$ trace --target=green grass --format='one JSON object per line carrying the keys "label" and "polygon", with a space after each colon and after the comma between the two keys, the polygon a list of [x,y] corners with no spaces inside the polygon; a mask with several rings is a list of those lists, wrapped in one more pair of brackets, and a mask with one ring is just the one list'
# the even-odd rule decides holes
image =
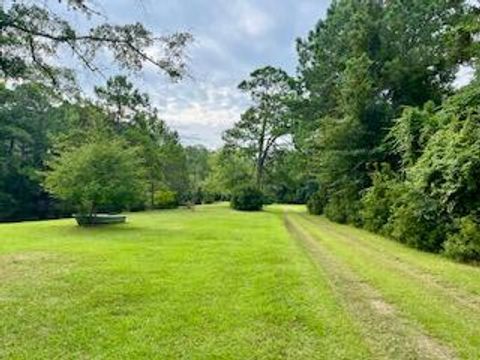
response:
{"label": "green grass", "polygon": [[316,245],[335,258],[355,274],[357,278],[379,293],[382,302],[393,308],[396,316],[391,323],[393,328],[395,323],[403,322],[409,327],[421,332],[423,339],[427,338],[433,342],[423,349],[417,349],[422,354],[429,349],[435,348],[447,358],[456,356],[467,359],[480,359],[480,298],[477,293],[480,280],[480,269],[454,263],[438,256],[419,252],[361,230],[328,222],[322,218],[295,214],[290,216],[293,222],[316,240]]}
{"label": "green grass", "polygon": [[278,214],[233,212],[223,205],[200,207],[194,212],[184,210],[131,214],[127,225],[98,228],[78,228],[69,220],[0,225],[0,358],[148,358],[195,359],[218,358],[245,359],[296,359],[368,357],[368,351],[350,317],[337,303],[323,274],[319,273],[290,238]]}
{"label": "green grass", "polygon": [[177,210],[129,214],[129,224],[94,228],[79,228],[70,220],[61,220],[0,225],[0,358],[31,359],[76,358],[243,359],[414,359],[480,358],[480,269],[451,262],[436,255],[422,253],[364,231],[331,223],[322,218],[307,216],[302,206],[272,206],[259,213],[234,212],[223,204],[197,207],[195,211]]}

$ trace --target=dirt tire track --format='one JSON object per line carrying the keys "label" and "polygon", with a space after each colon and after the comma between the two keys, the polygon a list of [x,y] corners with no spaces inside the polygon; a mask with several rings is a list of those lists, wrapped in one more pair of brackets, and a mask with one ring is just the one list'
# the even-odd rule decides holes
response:
{"label": "dirt tire track", "polygon": [[329,279],[332,290],[352,315],[353,319],[358,322],[365,339],[376,359],[457,359],[453,351],[421,331],[402,316],[394,306],[386,302],[377,290],[358,277],[355,273],[333,256],[304,228],[292,219],[289,215],[285,214],[285,225],[288,230],[317,266],[324,271]]}
{"label": "dirt tire track", "polygon": [[[442,280],[430,273],[424,272],[416,267],[413,263],[403,260],[398,257],[386,252],[380,253],[378,249],[373,246],[366,241],[359,239],[357,236],[348,234],[340,230],[334,228],[326,222],[319,223],[305,215],[299,215],[305,220],[316,226],[321,226],[336,237],[340,237],[348,242],[357,244],[361,243],[362,247],[366,248],[372,251],[375,255],[379,259],[385,264],[385,259],[390,259],[387,265],[392,269],[412,278],[433,290],[451,299],[461,306],[467,308],[472,311],[472,314],[480,314],[480,298],[470,293],[464,291],[460,288],[449,282]],[[366,252],[359,247],[358,250],[366,254]]]}

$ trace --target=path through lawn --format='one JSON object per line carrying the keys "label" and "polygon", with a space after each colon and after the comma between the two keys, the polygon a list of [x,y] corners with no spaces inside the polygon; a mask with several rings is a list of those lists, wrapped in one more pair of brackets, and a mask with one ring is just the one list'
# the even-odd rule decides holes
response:
{"label": "path through lawn", "polygon": [[292,235],[310,258],[330,279],[331,288],[345,308],[353,317],[375,358],[396,359],[428,358],[437,359],[450,359],[455,358],[480,359],[480,269],[451,262],[436,255],[422,253],[386,239],[358,229],[332,223],[322,218],[299,213],[288,212],[285,216],[285,222]]}
{"label": "path through lawn", "polygon": [[416,359],[480,358],[480,270],[476,268],[460,265],[432,255],[420,253],[363,231],[330,223],[323,219],[306,215],[301,207],[272,207],[261,213],[234,212],[224,205],[197,207],[196,211],[180,210],[132,214],[127,225],[90,229],[78,228],[69,220],[0,225],[0,358],[50,359],[57,358],[266,359]]}

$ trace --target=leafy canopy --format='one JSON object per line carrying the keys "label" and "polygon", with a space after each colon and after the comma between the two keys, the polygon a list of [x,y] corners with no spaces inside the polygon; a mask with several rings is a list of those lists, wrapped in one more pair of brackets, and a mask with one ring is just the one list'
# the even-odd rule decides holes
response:
{"label": "leafy canopy", "polygon": [[108,143],[92,141],[78,148],[68,150],[53,159],[48,163],[49,167],[44,183],[46,189],[59,198],[71,203],[82,213],[92,214],[103,207],[113,207],[119,210],[135,204],[143,199],[145,194],[143,165],[139,159],[137,149],[131,148],[125,148],[125,143],[119,140],[113,140]]}

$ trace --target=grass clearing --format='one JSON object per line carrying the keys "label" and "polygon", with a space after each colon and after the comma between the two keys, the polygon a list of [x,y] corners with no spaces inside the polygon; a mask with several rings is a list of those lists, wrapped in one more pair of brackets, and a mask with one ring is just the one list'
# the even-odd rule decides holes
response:
{"label": "grass clearing", "polygon": [[88,229],[75,227],[72,220],[0,225],[0,262],[3,276],[0,286],[0,358],[30,358],[80,357],[93,358],[194,358],[320,359],[368,357],[368,350],[348,314],[337,302],[328,285],[328,281],[309,261],[291,239],[277,214],[265,212],[256,214],[234,212],[223,206],[205,206],[194,212],[185,210],[132,214],[128,225]]}
{"label": "grass clearing", "polygon": [[73,219],[0,225],[0,358],[48,359],[52,358],[281,359],[477,359],[480,355],[479,269],[454,263],[440,257],[422,253],[361,230],[331,223],[322,218],[307,216],[302,206],[271,206],[261,213],[234,212],[223,204],[197,207],[196,211],[176,210],[130,214],[128,224],[93,228],[75,227]]}

